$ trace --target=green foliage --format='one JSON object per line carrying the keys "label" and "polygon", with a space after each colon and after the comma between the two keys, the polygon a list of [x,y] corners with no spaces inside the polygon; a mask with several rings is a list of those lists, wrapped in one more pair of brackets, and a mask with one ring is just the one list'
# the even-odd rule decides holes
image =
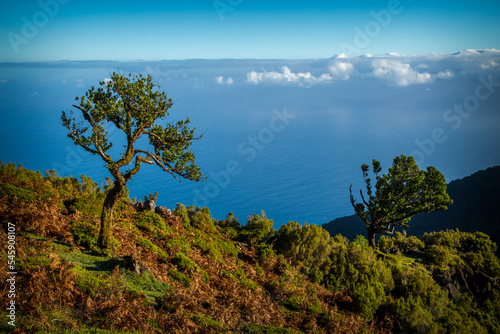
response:
{"label": "green foliage", "polygon": [[[99,155],[107,164],[114,177],[118,169],[129,165],[135,156],[134,166],[122,175],[127,181],[139,170],[142,163],[155,164],[171,174],[194,180],[199,180],[203,177],[199,169],[194,163],[194,154],[188,150],[194,137],[194,129],[188,127],[190,122],[189,118],[179,121],[175,124],[167,124],[165,127],[155,122],[166,118],[173,103],[166,93],[158,91],[160,85],[155,84],[151,76],[143,77],[142,74],[125,76],[115,72],[109,82],[100,82],[100,87],[89,89],[84,96],[76,99],[79,103],[75,108],[82,112],[84,122],[80,122],[73,118],[73,110],[68,113],[63,111],[61,118],[63,126],[69,130],[69,136],[76,144],[95,155]],[[121,159],[114,162],[107,152],[113,145],[105,128],[106,123],[111,123],[126,134],[128,146]],[[143,134],[149,138],[149,144],[154,148],[153,152],[137,149],[132,146]]]}
{"label": "green foliage", "polygon": [[256,255],[263,261],[264,261],[276,256],[276,254],[275,254],[272,246],[264,243],[260,243],[262,244],[259,244],[256,250]]}
{"label": "green foliage", "polygon": [[283,225],[277,233],[274,246],[278,254],[282,254],[286,257],[293,259],[292,263],[300,268],[301,271],[309,276],[313,282],[321,283],[325,280],[324,276],[332,264],[330,257],[333,247],[332,240],[328,232],[316,225],[307,225],[306,222],[302,228],[297,222],[290,222],[286,225]]}
{"label": "green foliage", "polygon": [[84,248],[94,253],[99,253],[100,250],[97,246],[97,225],[83,221],[72,221],[71,234],[72,232],[74,242],[79,246]]}
{"label": "green foliage", "polygon": [[179,252],[180,253],[175,254],[173,262],[176,264],[180,271],[185,272],[189,274],[191,274],[195,272],[200,272],[202,276],[202,278],[204,282],[208,282],[209,278],[206,272],[201,269],[193,260],[183,253]]}
{"label": "green foliage", "polygon": [[361,247],[368,247],[369,245],[369,243],[365,236],[359,235],[357,235],[352,242],[357,244]]}
{"label": "green foliage", "polygon": [[[227,235],[221,235],[219,223],[211,216],[208,208],[194,208],[194,205],[187,208],[183,204],[178,204],[173,212],[174,215],[182,218],[184,227],[193,233],[195,237],[192,245],[202,250],[213,258],[222,261],[223,259],[223,254],[236,256],[238,252],[232,241],[228,240]],[[191,246],[183,237],[167,241],[166,247],[170,249],[178,249],[186,253]]]}
{"label": "green foliage", "polygon": [[242,241],[250,243],[258,244],[262,242],[266,242],[270,238],[274,232],[273,224],[273,220],[269,220],[266,216],[264,211],[262,211],[260,216],[255,214],[248,218],[247,224],[241,228],[238,238]]}
{"label": "green foliage", "polygon": [[198,314],[193,314],[191,317],[192,320],[204,328],[206,328],[219,329],[219,330],[223,329],[223,324],[218,321],[216,321],[209,317]]}
{"label": "green foliage", "polygon": [[109,283],[107,280],[103,279],[97,274],[93,272],[89,271],[78,265],[76,265],[72,270],[79,275],[76,281],[76,285],[83,291],[92,297],[96,297],[100,290],[107,290]]}
{"label": "green foliage", "polygon": [[139,246],[152,250],[152,252],[158,256],[159,256],[164,259],[168,259],[169,255],[162,249],[148,239],[143,237],[139,237],[137,242]]}
{"label": "green foliage", "polygon": [[23,261],[18,261],[16,264],[16,269],[21,271],[22,270],[30,270],[37,267],[44,268],[48,267],[51,263],[51,259],[45,256],[38,256],[34,257],[30,257],[26,259]]}
{"label": "green foliage", "polygon": [[123,283],[126,291],[136,296],[144,295],[149,303],[153,303],[164,295],[171,288],[166,284],[159,280],[155,279],[153,275],[145,271],[143,271],[140,275],[135,272],[125,271],[123,275]]}
{"label": "green foliage", "polygon": [[[195,163],[195,156],[189,149],[193,140],[200,139],[194,136],[195,129],[189,127],[190,122],[189,118],[170,124],[160,125],[160,121],[167,118],[173,102],[165,93],[159,91],[160,86],[154,83],[151,76],[143,77],[142,74],[125,76],[114,72],[109,82],[102,81],[97,89],[93,86],[80,98],[75,98],[80,104],[72,106],[81,112],[84,120],[78,121],[70,110],[69,114],[63,111],[61,118],[62,124],[69,132],[68,136],[73,140],[74,144],[101,158],[114,179],[114,187],[108,190],[103,205],[98,243],[101,248],[108,250],[112,248],[112,237],[113,215],[117,202],[128,193],[126,184],[140,169],[143,163],[157,166],[174,177],[198,181],[204,177],[199,168]],[[121,153],[119,159],[114,160],[108,152],[113,146],[105,127],[112,123],[116,129],[123,131],[126,138],[125,150]],[[152,148],[147,150],[137,147],[136,143],[142,136],[147,137]],[[84,187],[92,189],[91,182],[84,182]]]}
{"label": "green foliage", "polygon": [[185,286],[186,288],[190,286],[190,278],[188,277],[184,274],[174,269],[170,269],[168,272],[169,276],[174,280],[179,282]]}
{"label": "green foliage", "polygon": [[278,254],[282,254],[291,260],[293,265],[297,267],[313,281],[321,284],[333,290],[338,291],[345,289],[351,290],[356,307],[366,318],[371,320],[380,306],[386,302],[386,295],[394,285],[390,270],[384,265],[383,261],[378,260],[372,249],[363,245],[361,241],[349,244],[347,240],[340,236],[333,238],[323,229],[319,226],[306,224],[302,227],[294,221],[282,226],[276,235],[275,248]]}
{"label": "green foliage", "polygon": [[190,220],[187,209],[183,204],[177,203],[177,204],[172,213],[174,215],[178,217],[182,218],[183,223],[184,227],[190,229]]}
{"label": "green foliage", "polygon": [[21,165],[17,166],[11,163],[6,164],[0,161],[0,196],[8,196],[12,201],[16,198],[25,202],[34,203],[37,201],[56,202],[60,199],[60,194],[47,179],[43,177],[41,173],[28,170]]}
{"label": "green foliage", "polygon": [[217,224],[221,229],[223,233],[224,233],[231,239],[236,240],[241,228],[241,224],[239,223],[238,219],[234,214],[233,212],[230,212],[227,216],[225,220],[219,221]]}
{"label": "green foliage", "polygon": [[102,212],[102,207],[104,199],[104,194],[92,192],[93,193],[85,194],[74,199],[67,201],[67,208],[69,213],[72,214],[78,212],[82,212],[84,215],[95,218],[99,218]]}
{"label": "green foliage", "polygon": [[402,155],[395,158],[392,165],[387,174],[379,175],[382,169],[378,160],[373,159],[373,172],[376,177],[375,194],[372,187],[372,182],[368,174],[369,167],[366,163],[361,167],[366,188],[367,199],[361,190],[362,203],[357,203],[354,198],[351,185],[350,192],[351,203],[356,213],[367,226],[369,243],[375,248],[375,233],[393,233],[396,226],[408,226],[407,224],[413,216],[419,213],[443,210],[453,202],[445,191],[447,187],[444,176],[435,168],[431,166],[426,171],[420,170],[413,157],[407,157]]}
{"label": "green foliage", "polygon": [[382,251],[386,251],[390,249],[396,249],[404,253],[410,251],[418,252],[423,250],[425,246],[423,241],[414,236],[407,237],[407,232],[403,230],[403,233],[397,231],[394,236],[390,237],[382,235],[377,243],[377,247]]}
{"label": "green foliage", "polygon": [[2,195],[6,195],[10,197],[10,198],[14,198],[15,197],[26,202],[31,202],[35,201],[37,197],[36,193],[30,190],[19,187],[11,184],[0,182],[0,192]]}
{"label": "green foliage", "polygon": [[185,237],[181,236],[179,236],[179,237],[168,240],[165,244],[165,249],[172,251],[188,253],[190,249],[191,244],[190,246],[189,240],[188,242]]}
{"label": "green foliage", "polygon": [[145,232],[151,236],[158,238],[164,237],[167,234],[172,233],[171,229],[166,227],[165,220],[161,216],[153,212],[147,211],[141,211],[143,212],[136,213],[134,219],[135,224],[138,229]]}

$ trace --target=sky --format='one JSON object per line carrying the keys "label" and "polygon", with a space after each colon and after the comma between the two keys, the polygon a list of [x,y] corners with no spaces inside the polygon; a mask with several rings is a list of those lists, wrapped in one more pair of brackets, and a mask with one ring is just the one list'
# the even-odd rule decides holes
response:
{"label": "sky", "polygon": [[403,0],[339,2],[335,1],[299,1],[227,0],[149,1],[42,0],[38,1],[4,2],[0,5],[0,62],[56,61],[61,60],[127,60],[220,59],[309,59],[328,58],[341,53],[351,56],[370,54],[378,55],[394,52],[408,55],[415,54],[448,53],[468,49],[500,48],[500,4],[499,0],[475,1],[447,1]]}
{"label": "sky", "polygon": [[[101,181],[107,174],[100,160],[77,155],[60,122],[60,112],[73,105],[75,96],[82,96],[87,89],[110,77],[110,71],[150,74],[161,82],[162,87],[175,101],[175,118],[189,116],[196,127],[206,133],[194,149],[202,170],[211,177],[205,184],[174,183],[159,170],[145,173],[131,183],[132,197],[141,198],[150,191],[159,190],[162,205],[173,208],[177,201],[189,205],[206,196],[200,204],[209,206],[217,218],[223,219],[230,209],[242,217],[264,209],[278,224],[293,220],[321,223],[352,213],[348,195],[349,184],[360,180],[359,167],[375,158],[388,168],[394,157],[402,154],[414,156],[421,169],[432,164],[451,181],[500,163],[500,1],[458,1],[396,0],[344,2],[334,1],[252,0],[128,1],[35,0],[0,4],[0,160],[17,163],[34,170],[56,169],[61,176],[85,174]],[[238,162],[242,170],[225,189],[217,183],[217,176],[232,161]],[[293,115],[283,130],[271,133],[277,112]],[[255,137],[266,144],[252,147]]]}

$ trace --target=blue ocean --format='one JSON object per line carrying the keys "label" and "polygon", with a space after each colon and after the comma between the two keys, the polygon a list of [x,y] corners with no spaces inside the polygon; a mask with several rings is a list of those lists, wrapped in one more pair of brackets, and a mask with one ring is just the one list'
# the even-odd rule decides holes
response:
{"label": "blue ocean", "polygon": [[[363,185],[360,166],[375,159],[380,161],[385,172],[395,157],[401,154],[414,156],[422,169],[432,164],[443,173],[448,181],[467,176],[476,171],[500,164],[500,78],[498,65],[486,68],[480,67],[480,55],[469,58],[450,55],[445,57],[396,58],[388,56],[380,59],[405,65],[416,74],[412,81],[402,81],[393,67],[380,75],[374,68],[374,60],[361,57],[341,61],[353,64],[345,77],[335,77],[331,66],[339,63],[340,59],[300,60],[199,60],[119,63],[109,61],[0,64],[0,160],[43,172],[54,168],[59,175],[79,177],[83,173],[99,183],[109,176],[102,160],[73,145],[60,121],[62,111],[74,110],[75,97],[84,95],[86,90],[111,76],[111,72],[151,74],[174,101],[167,120],[172,122],[189,117],[201,138],[192,145],[197,163],[208,178],[203,182],[179,181],[155,167],[145,165],[129,184],[130,197],[139,199],[158,191],[158,204],[173,208],[179,203],[209,208],[216,219],[223,219],[232,211],[245,224],[247,216],[264,211],[277,227],[289,221],[321,225],[339,217],[354,214],[349,199],[349,186],[359,190]],[[111,152],[117,157],[123,144],[119,132],[111,126],[107,129],[115,145]],[[497,52],[487,58],[499,61]]]}

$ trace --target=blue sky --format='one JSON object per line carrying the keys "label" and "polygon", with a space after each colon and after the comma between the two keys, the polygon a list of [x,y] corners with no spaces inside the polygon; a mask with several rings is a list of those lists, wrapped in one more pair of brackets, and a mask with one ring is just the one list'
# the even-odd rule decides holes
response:
{"label": "blue sky", "polygon": [[212,59],[234,58],[279,59],[307,59],[326,58],[342,52],[349,55],[397,53],[410,54],[446,53],[468,49],[500,48],[500,1],[418,1],[404,0],[340,2],[332,1],[274,1],[248,0],[160,1],[116,1],[42,0],[40,1],[4,2],[0,5],[0,61],[7,62],[69,60],[148,60],[201,58]]}

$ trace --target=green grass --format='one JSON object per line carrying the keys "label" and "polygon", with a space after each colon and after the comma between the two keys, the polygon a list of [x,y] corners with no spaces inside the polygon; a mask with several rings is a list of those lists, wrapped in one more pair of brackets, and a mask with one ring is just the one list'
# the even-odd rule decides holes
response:
{"label": "green grass", "polygon": [[37,199],[37,195],[38,194],[33,191],[16,186],[11,184],[0,182],[0,194],[4,194],[10,197],[10,198],[14,198],[15,197],[26,202],[32,202],[36,200]]}
{"label": "green grass", "polygon": [[162,297],[172,287],[156,279],[152,274],[145,272],[141,273],[140,275],[134,272],[124,271],[123,274],[123,279],[122,283],[125,288],[127,292],[131,293],[136,296],[142,294],[146,297],[147,303],[154,304],[157,299]]}

